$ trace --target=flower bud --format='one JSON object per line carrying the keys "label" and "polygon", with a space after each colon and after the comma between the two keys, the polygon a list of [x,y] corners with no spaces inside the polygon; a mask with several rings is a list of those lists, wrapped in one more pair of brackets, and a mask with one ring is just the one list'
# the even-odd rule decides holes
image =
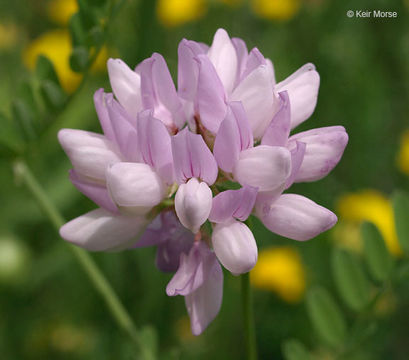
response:
{"label": "flower bud", "polygon": [[237,221],[231,221],[233,222],[217,224],[213,229],[212,240],[214,250],[219,260],[225,268],[229,270],[232,274],[237,275],[250,271],[256,265],[258,253],[256,243],[252,232],[245,224]]}
{"label": "flower bud", "polygon": [[212,205],[212,193],[206,182],[199,182],[196,178],[192,178],[185,184],[180,185],[175,197],[175,209],[179,219],[183,225],[194,233],[198,232],[200,227],[207,219],[210,213]]}

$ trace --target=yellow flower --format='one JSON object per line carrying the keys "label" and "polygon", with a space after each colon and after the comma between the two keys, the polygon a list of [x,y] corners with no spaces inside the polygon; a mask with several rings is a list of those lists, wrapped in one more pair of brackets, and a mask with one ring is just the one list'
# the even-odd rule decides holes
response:
{"label": "yellow flower", "polygon": [[71,16],[78,11],[78,5],[77,0],[53,0],[48,3],[47,9],[48,17],[55,23],[63,26],[67,25]]}
{"label": "yellow flower", "polygon": [[156,12],[159,20],[164,26],[171,27],[178,26],[183,24],[189,22],[197,20],[201,17],[206,13],[207,8],[205,0],[159,0],[157,4]]}
{"label": "yellow flower", "polygon": [[[41,35],[30,43],[23,53],[23,60],[26,66],[30,69],[34,69],[38,56],[42,54],[48,57],[53,63],[62,86],[69,94],[77,88],[83,76],[71,70],[69,63],[69,59],[72,49],[70,36],[67,30],[52,30]],[[100,70],[105,68],[107,57],[107,49],[104,47],[101,51],[93,67],[93,70]]]}
{"label": "yellow flower", "polygon": [[389,200],[381,193],[375,190],[364,190],[359,192],[345,195],[340,198],[337,206],[338,210],[337,213],[341,219],[357,224],[357,225],[364,221],[369,221],[375,224],[383,235],[387,247],[392,254],[397,255],[401,254],[401,250],[398,241],[396,231],[392,206]]}
{"label": "yellow flower", "polygon": [[401,138],[401,143],[400,150],[398,154],[397,161],[398,166],[401,171],[406,174],[409,175],[409,130],[406,130],[403,134]]}
{"label": "yellow flower", "polygon": [[251,0],[251,6],[255,14],[263,18],[271,20],[281,20],[283,21],[291,19],[299,10],[300,6],[300,0]]}
{"label": "yellow flower", "polygon": [[18,30],[16,25],[12,23],[5,23],[1,24],[0,22],[0,50],[5,49],[9,49],[15,45],[17,43],[18,39]]}
{"label": "yellow flower", "polygon": [[261,251],[256,265],[251,272],[251,283],[257,288],[275,292],[283,299],[288,302],[293,303],[299,301],[303,296],[305,289],[305,272],[299,254],[295,249],[288,247],[275,247],[267,249]]}

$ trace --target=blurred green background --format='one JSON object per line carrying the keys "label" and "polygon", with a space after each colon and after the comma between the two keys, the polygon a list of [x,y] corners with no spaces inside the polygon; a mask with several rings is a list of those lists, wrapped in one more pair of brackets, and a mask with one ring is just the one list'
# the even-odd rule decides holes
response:
{"label": "blurred green background", "polygon": [[[97,25],[86,28],[91,35],[90,51],[103,47],[85,81],[68,67],[72,47],[68,18],[79,10],[75,0],[8,1],[0,0],[0,85],[1,139],[13,143],[4,129],[13,126],[19,115],[19,99],[27,99],[27,88],[38,88],[38,77],[33,71],[38,54],[44,54],[53,62],[63,89],[61,97],[69,100],[66,106],[43,107],[35,117],[42,123],[33,131],[25,129],[25,145],[15,151],[1,147],[0,168],[0,359],[138,359],[129,338],[121,331],[70,250],[60,238],[27,190],[14,176],[12,164],[16,157],[24,158],[52,200],[68,220],[95,208],[94,204],[76,191],[68,179],[69,161],[57,142],[56,132],[63,127],[100,131],[92,99],[93,92],[100,87],[110,90],[105,65],[106,57],[120,57],[132,68],[155,51],[163,54],[175,79],[177,68],[177,46],[182,37],[210,44],[214,33],[219,27],[225,28],[231,36],[243,38],[250,49],[255,46],[274,63],[277,80],[282,80],[308,61],[314,63],[322,79],[315,114],[297,130],[343,124],[351,138],[341,162],[329,176],[317,183],[295,185],[291,192],[302,194],[336,212],[340,220],[334,229],[306,243],[298,243],[272,234],[255,220],[254,230],[260,253],[260,261],[253,274],[256,326],[260,359],[296,359],[301,341],[315,359],[407,359],[409,351],[409,280],[408,261],[398,244],[390,195],[397,189],[409,189],[409,0],[340,1],[328,0],[184,0],[123,0],[114,19],[106,20],[106,0],[80,1],[82,7],[96,8]],[[139,327],[152,326],[156,332],[160,357],[164,359],[244,359],[239,279],[226,272],[222,311],[202,336],[191,336],[183,298],[168,298],[164,291],[171,275],[161,273],[154,267],[154,249],[92,254]],[[374,279],[367,267],[362,266],[371,303],[351,309],[338,282],[332,254],[342,248],[363,266],[366,256],[358,226],[365,220],[376,223],[396,264],[402,268],[400,281]],[[327,344],[316,327],[305,295],[317,285],[325,287],[337,304],[347,324],[347,338],[364,338],[356,344]],[[397,19],[349,18],[345,14],[350,9],[397,11]],[[98,26],[104,29],[108,22],[109,28],[102,42]],[[288,345],[287,339],[297,339],[297,346]]]}

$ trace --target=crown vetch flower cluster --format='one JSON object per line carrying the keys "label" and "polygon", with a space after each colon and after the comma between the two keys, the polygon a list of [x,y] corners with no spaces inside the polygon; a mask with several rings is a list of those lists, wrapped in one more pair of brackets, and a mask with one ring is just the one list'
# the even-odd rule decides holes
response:
{"label": "crown vetch flower cluster", "polygon": [[155,53],[132,70],[119,59],[108,60],[108,71],[113,94],[100,89],[94,94],[94,102],[104,135],[78,130],[64,129],[59,132],[59,139],[73,166],[69,178],[77,188],[100,207],[69,222],[59,230],[64,239],[91,251],[109,251],[157,245],[156,265],[160,270],[175,273],[166,290],[168,296],[183,295],[185,299],[193,333],[199,335],[216,316],[221,306],[223,286],[222,265],[235,275],[250,271],[257,262],[257,246],[253,234],[244,222],[253,213],[269,230],[282,236],[301,241],[307,240],[332,227],[338,220],[333,213],[301,195],[282,193],[295,182],[316,181],[327,175],[340,160],[348,140],[347,134],[342,126],[325,127],[290,135],[291,130],[310,116],[315,108],[319,85],[319,76],[312,64],[306,64],[282,82],[276,82],[272,63],[255,48],[249,52],[243,40],[229,37],[225,30],[218,29],[211,46],[183,39],[178,47],[178,91],[175,87],[163,56]]}

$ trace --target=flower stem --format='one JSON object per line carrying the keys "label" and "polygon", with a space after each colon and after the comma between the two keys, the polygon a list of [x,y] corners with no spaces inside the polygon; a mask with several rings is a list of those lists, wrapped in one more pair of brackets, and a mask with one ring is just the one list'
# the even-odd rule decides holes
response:
{"label": "flower stem", "polygon": [[[92,258],[86,251],[72,245],[67,244],[79,262],[83,269],[87,274],[94,287],[105,301],[114,319],[120,327],[126,332],[139,348],[142,358],[146,360],[151,360],[155,359],[153,352],[144,343],[132,319],[122,304],[114,290]],[[20,160],[16,160],[13,165],[14,172],[17,180],[23,182],[27,187],[54,227],[57,231],[65,222],[58,210],[50,200],[46,193],[25,163]]]}
{"label": "flower stem", "polygon": [[242,301],[243,321],[245,336],[247,352],[247,360],[257,360],[257,353],[256,336],[254,322],[254,317],[252,296],[250,284],[250,273],[246,273],[241,275],[241,285]]}

